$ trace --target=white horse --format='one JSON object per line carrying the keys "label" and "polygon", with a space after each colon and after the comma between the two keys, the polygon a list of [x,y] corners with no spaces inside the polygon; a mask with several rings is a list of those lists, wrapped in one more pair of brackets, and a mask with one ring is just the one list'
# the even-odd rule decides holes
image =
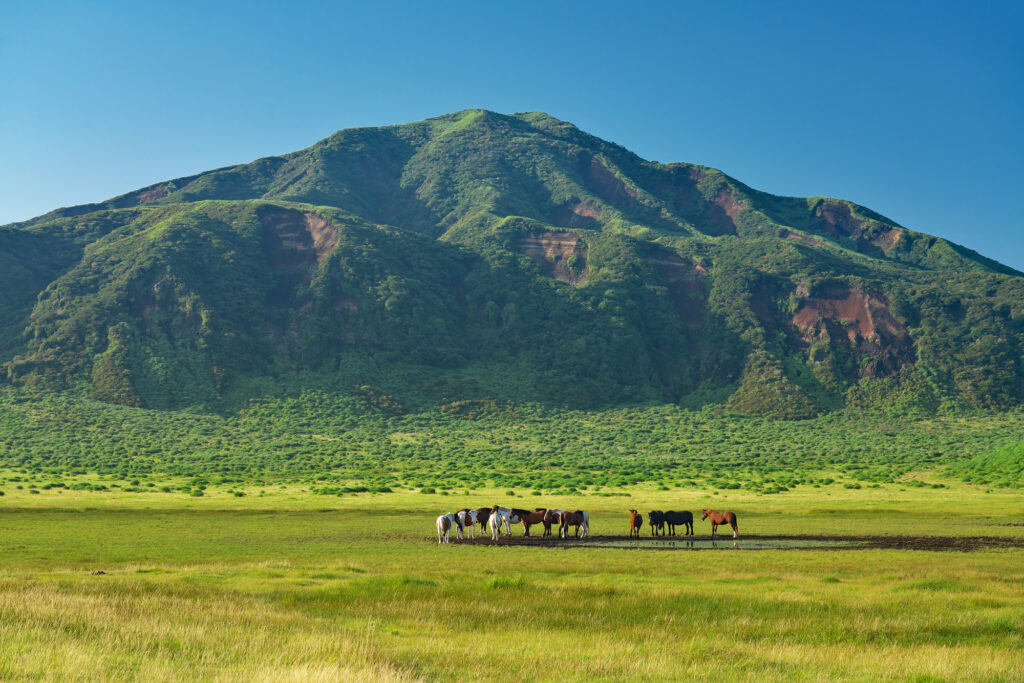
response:
{"label": "white horse", "polygon": [[447,513],[439,516],[436,521],[436,525],[438,534],[438,544],[450,543],[450,531],[452,526],[456,526],[460,539],[462,532],[462,526],[456,513]]}
{"label": "white horse", "polygon": [[511,532],[510,527],[511,523],[518,523],[520,520],[519,513],[523,511],[499,506],[493,506],[488,523],[491,533],[492,540],[497,541],[500,535],[500,529],[504,524],[506,536],[511,536]]}
{"label": "white horse", "polygon": [[463,538],[463,529],[468,537],[471,531],[473,539],[475,539],[476,526],[478,522],[478,514],[477,510],[471,509],[464,509],[456,513],[460,524],[456,534],[459,539]]}

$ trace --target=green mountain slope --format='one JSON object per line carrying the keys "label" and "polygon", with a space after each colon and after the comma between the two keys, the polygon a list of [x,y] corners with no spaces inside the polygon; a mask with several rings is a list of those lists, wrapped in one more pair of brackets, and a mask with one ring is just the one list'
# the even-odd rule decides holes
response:
{"label": "green mountain slope", "polygon": [[335,376],[342,387],[383,387],[401,403],[448,404],[474,399],[537,401],[576,408],[640,402],[723,403],[742,413],[798,418],[848,405],[931,412],[950,405],[1001,410],[1024,401],[1024,371],[1021,367],[1024,279],[1014,270],[944,240],[909,230],[856,204],[836,199],[778,197],[754,190],[712,168],[651,162],[542,113],[507,115],[471,110],[412,124],[341,131],[302,151],[157,184],[101,203],[59,210],[0,230],[4,300],[0,305],[0,355],[7,382],[67,385],[104,401],[153,408],[209,407],[259,391],[260,381],[308,371]]}

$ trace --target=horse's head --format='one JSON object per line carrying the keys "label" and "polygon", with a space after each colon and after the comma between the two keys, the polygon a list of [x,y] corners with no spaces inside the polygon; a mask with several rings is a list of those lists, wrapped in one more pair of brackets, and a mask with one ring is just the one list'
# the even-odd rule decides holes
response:
{"label": "horse's head", "polygon": [[708,518],[710,510],[706,509],[702,509],[702,517],[701,519],[702,521]]}

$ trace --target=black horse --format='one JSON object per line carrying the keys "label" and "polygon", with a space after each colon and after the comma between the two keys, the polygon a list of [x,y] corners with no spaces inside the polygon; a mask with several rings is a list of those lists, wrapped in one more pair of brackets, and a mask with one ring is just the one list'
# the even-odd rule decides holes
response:
{"label": "black horse", "polygon": [[686,531],[684,535],[694,535],[693,524],[693,514],[688,511],[668,511],[661,514],[664,523],[668,525],[668,532],[671,536],[676,534],[675,528],[677,524],[685,525]]}
{"label": "black horse", "polygon": [[658,535],[659,530],[661,535],[665,535],[665,521],[664,517],[665,513],[659,510],[658,510],[648,512],[648,520],[650,528],[651,528],[652,536]]}

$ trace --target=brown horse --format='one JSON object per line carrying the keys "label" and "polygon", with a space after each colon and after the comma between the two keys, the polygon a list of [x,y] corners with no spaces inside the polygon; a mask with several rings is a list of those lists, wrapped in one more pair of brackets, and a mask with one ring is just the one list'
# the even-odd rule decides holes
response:
{"label": "brown horse", "polygon": [[734,512],[729,511],[720,513],[711,509],[703,509],[702,521],[706,519],[710,519],[712,526],[712,538],[716,535],[718,525],[728,523],[731,527],[733,531],[733,538],[738,538],[738,533],[737,518]]}
{"label": "brown horse", "polygon": [[640,529],[643,524],[643,515],[634,509],[630,509],[630,537],[636,536],[638,539],[640,534]]}
{"label": "brown horse", "polygon": [[530,535],[530,527],[535,524],[543,524],[546,510],[541,508],[531,512],[523,510],[513,510],[513,512],[518,512],[520,521],[521,521],[524,527],[524,536],[529,537]]}
{"label": "brown horse", "polygon": [[582,536],[585,537],[589,536],[589,515],[585,511],[579,510],[574,511],[563,511],[561,515],[560,528],[560,538],[568,538],[568,530],[569,526],[575,526],[575,537],[579,539],[581,526],[583,531]]}

